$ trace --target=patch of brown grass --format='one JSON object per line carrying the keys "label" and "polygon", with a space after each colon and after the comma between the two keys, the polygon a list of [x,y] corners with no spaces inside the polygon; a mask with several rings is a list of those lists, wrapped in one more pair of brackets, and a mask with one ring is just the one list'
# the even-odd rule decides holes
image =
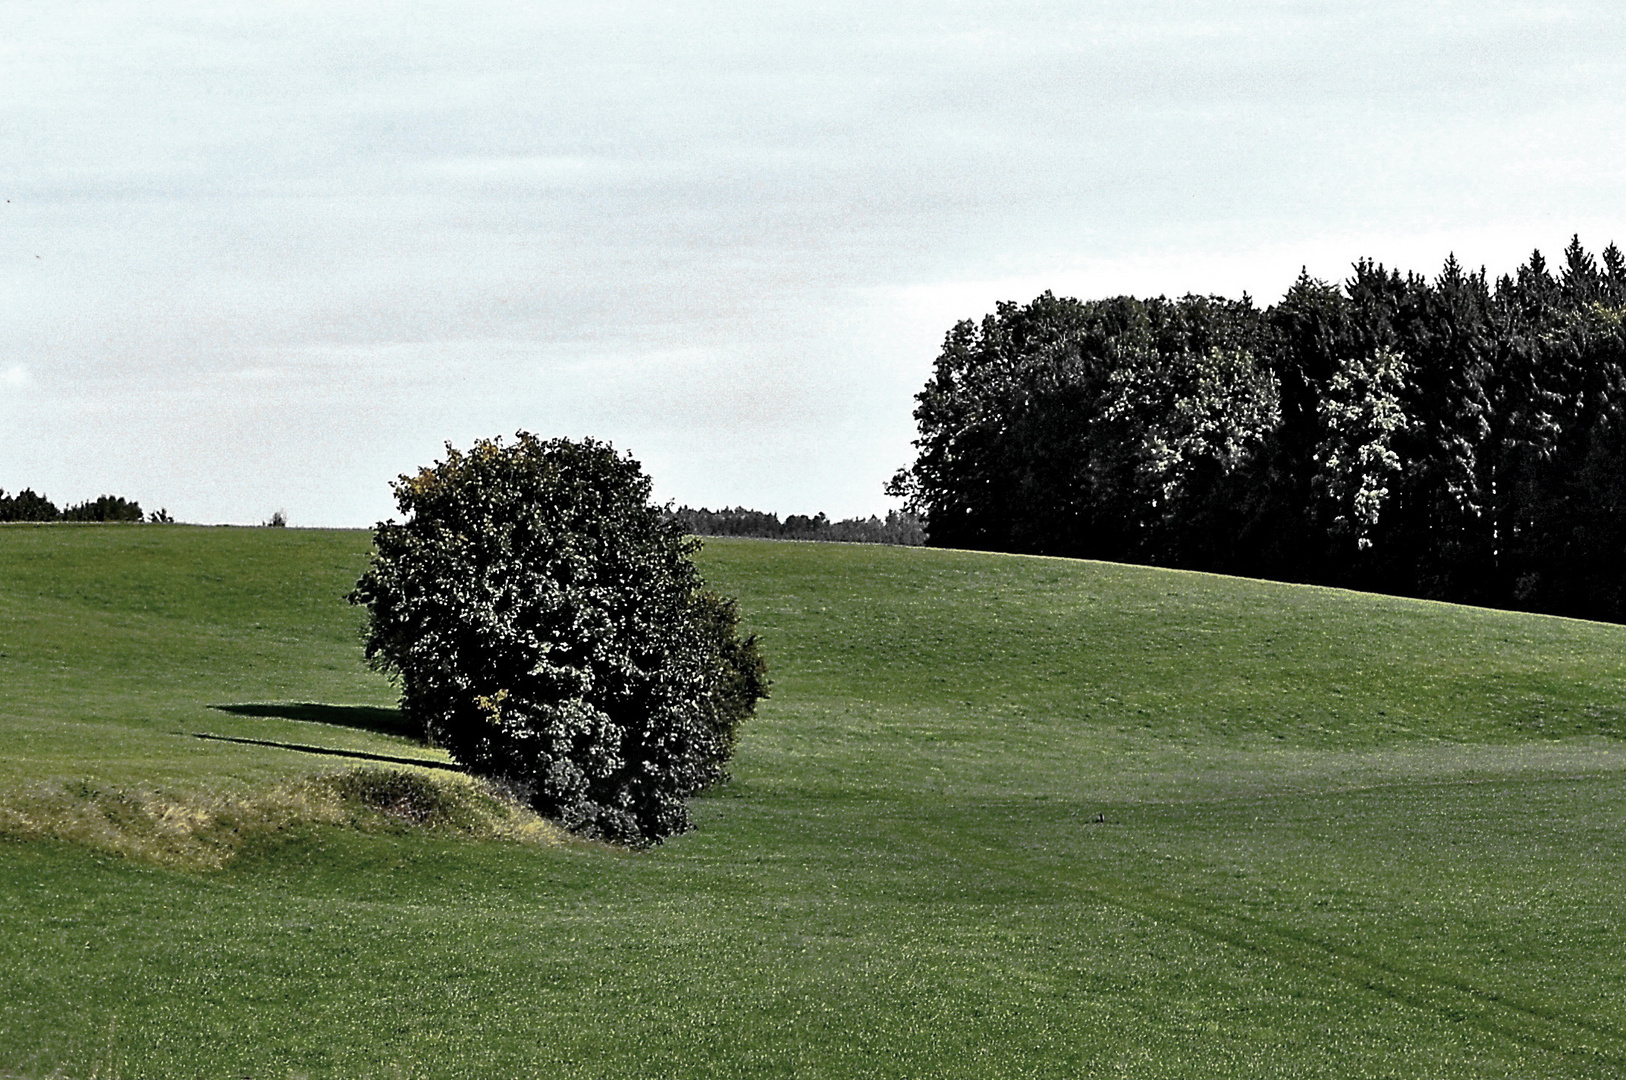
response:
{"label": "patch of brown grass", "polygon": [[378,833],[423,831],[475,840],[490,840],[554,846],[563,843],[567,834],[488,784],[457,774],[431,774],[426,770],[366,767],[318,774],[248,795],[195,792],[180,794],[144,787],[129,789],[105,787],[83,780],[59,782],[28,790],[0,793],[0,835],[63,841],[174,869],[213,870],[222,868],[249,844],[264,842],[303,825],[318,824]]}

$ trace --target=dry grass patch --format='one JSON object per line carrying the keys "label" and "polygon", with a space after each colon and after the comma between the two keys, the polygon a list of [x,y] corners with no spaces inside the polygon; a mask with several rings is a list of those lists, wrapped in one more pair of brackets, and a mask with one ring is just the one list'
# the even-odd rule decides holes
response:
{"label": "dry grass patch", "polygon": [[146,787],[114,788],[79,779],[0,795],[0,836],[73,842],[123,857],[176,869],[211,870],[222,868],[247,847],[265,844],[307,825],[326,825],[370,833],[425,831],[466,838],[554,846],[565,843],[565,833],[486,782],[458,774],[432,775],[426,770],[367,767],[312,775],[248,795],[195,792],[179,794]]}

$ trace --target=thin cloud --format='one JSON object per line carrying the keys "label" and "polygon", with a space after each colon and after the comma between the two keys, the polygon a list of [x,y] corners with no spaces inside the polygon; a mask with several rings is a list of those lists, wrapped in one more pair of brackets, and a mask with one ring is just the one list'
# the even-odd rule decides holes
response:
{"label": "thin cloud", "polygon": [[0,381],[33,386],[26,409],[0,393],[0,456],[38,487],[75,491],[91,476],[145,491],[199,519],[258,521],[272,504],[314,524],[369,524],[387,505],[387,480],[455,442],[515,429],[612,436],[656,469],[658,490],[678,500],[847,516],[886,510],[881,484],[908,458],[913,399],[950,324],[1047,289],[1082,295],[1247,291],[1268,303],[1303,266],[1336,281],[1360,255],[1432,274],[1449,251],[1501,273],[1538,245],[1553,254],[1576,230],[1593,249],[1618,238],[1626,186],[1626,18],[1611,4],[1551,8],[1157,2],[1117,9],[1046,2],[750,7],[723,0],[685,5],[414,4],[409,14],[371,0],[260,8],[113,0],[82,16],[70,6],[24,0],[0,47],[0,187],[4,185]]}

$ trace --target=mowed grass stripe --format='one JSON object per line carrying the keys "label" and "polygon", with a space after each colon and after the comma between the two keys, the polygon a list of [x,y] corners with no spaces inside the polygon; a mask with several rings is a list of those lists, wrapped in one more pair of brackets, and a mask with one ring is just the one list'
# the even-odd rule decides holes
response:
{"label": "mowed grass stripe", "polygon": [[[1088,902],[1124,910],[1358,989],[1534,1048],[1626,1070],[1626,1033],[1619,1024],[1594,1020],[1558,1002],[1539,1002],[1527,994],[1487,987],[1413,952],[1356,948],[1283,922],[1251,914],[1236,902],[1224,905],[1191,893],[1103,874],[1089,857],[1089,845],[989,842],[984,834],[948,836],[937,825],[947,813],[940,811],[921,820],[914,835],[946,864],[968,866],[1017,888],[1071,895]],[[1431,790],[1518,788],[1527,782],[1475,775],[1454,780],[1393,781],[1333,789],[1326,797],[1410,793],[1427,800]],[[984,826],[1009,837],[1035,828],[1034,813],[1054,812],[1056,808],[1030,802],[979,806],[978,810],[1004,827]],[[1302,792],[1283,794],[1238,794],[1184,804],[1185,809],[1256,807],[1267,817],[1271,802],[1314,799]],[[1099,836],[1130,831],[1121,820],[1076,809],[1070,820],[1075,831]],[[1626,761],[1611,753],[1615,767],[1546,781],[1547,786],[1592,781],[1618,787]],[[1136,804],[1118,802],[1110,812],[1118,815]]]}
{"label": "mowed grass stripe", "polygon": [[1054,888],[1106,906],[1120,908],[1247,952],[1255,953],[1290,967],[1341,982],[1407,1006],[1435,1013],[1447,1021],[1468,1023],[1484,1032],[1569,1057],[1578,1057],[1626,1070],[1626,1032],[1562,1014],[1555,1008],[1523,1002],[1446,975],[1426,972],[1378,955],[1355,952],[1259,918],[1207,904],[1193,898],[1091,874],[1083,879],[1045,875],[1034,863],[1012,859],[1009,849],[983,849],[978,857],[958,842],[940,845],[943,858],[971,864],[1030,886],[1043,879]]}

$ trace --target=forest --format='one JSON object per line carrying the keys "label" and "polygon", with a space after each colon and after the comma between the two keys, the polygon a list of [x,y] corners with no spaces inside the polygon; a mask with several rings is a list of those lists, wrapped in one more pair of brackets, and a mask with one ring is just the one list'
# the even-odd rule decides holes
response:
{"label": "forest", "polygon": [[1277,305],[1261,308],[1249,297],[1114,298],[1087,301],[1044,295],[953,326],[916,403],[916,460],[892,479],[887,491],[923,517],[933,546],[1084,557],[1350,587],[1394,594],[1609,620],[1626,619],[1626,259],[1612,243],[1596,258],[1575,237],[1555,268],[1537,251],[1512,274],[1492,279],[1449,258],[1433,280],[1362,259],[1340,286],[1301,275]]}
{"label": "forest", "polygon": [[925,544],[924,525],[915,514],[890,510],[885,519],[872,515],[867,518],[849,518],[831,521],[822,511],[812,516],[793,514],[781,521],[777,514],[751,509],[741,506],[713,511],[703,507],[698,510],[684,505],[668,511],[667,516],[679,524],[689,535],[749,537],[786,540],[887,544],[909,546]]}

